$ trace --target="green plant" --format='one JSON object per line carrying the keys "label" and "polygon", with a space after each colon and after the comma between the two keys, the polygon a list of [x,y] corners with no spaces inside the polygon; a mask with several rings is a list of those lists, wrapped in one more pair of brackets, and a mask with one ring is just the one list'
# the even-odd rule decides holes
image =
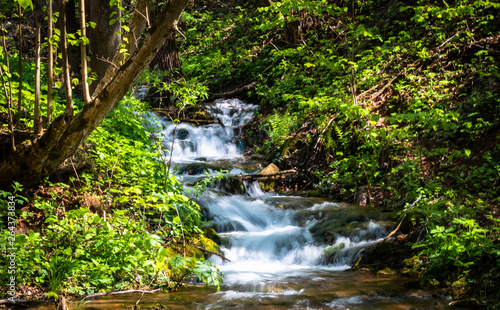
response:
{"label": "green plant", "polygon": [[59,295],[64,282],[72,275],[73,270],[78,267],[78,262],[74,260],[71,256],[71,248],[70,251],[66,251],[63,253],[55,253],[51,256],[48,264],[47,277],[47,287],[49,291]]}

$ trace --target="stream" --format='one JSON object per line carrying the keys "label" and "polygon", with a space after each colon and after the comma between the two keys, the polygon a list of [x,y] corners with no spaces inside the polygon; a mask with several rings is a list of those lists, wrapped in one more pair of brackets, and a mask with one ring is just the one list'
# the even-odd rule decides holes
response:
{"label": "stream", "polygon": [[[224,282],[219,291],[199,285],[186,286],[173,293],[160,292],[144,296],[140,305],[144,309],[158,304],[167,309],[360,309],[446,309],[447,300],[436,297],[425,291],[405,288],[403,282],[409,279],[396,275],[378,275],[372,271],[349,270],[366,249],[381,241],[391,231],[387,221],[388,215],[371,208],[330,201],[320,198],[278,195],[262,192],[258,182],[245,182],[243,194],[233,194],[223,186],[212,188],[197,199],[204,215],[221,237],[221,249],[230,261],[226,262],[214,255],[209,260],[225,274]],[[202,179],[206,174],[213,175],[221,168],[229,171],[228,175],[255,174],[265,167],[264,163],[246,158],[242,154],[243,145],[238,139],[243,125],[252,119],[257,107],[235,99],[217,101],[208,107],[209,111],[225,125],[215,124],[196,126],[182,123],[178,126],[172,156],[179,180],[186,184]],[[139,297],[133,294],[124,296],[109,296],[92,300],[78,309],[124,309],[132,307]],[[162,119],[164,137],[172,139],[175,126]],[[336,229],[327,243],[320,238],[323,231],[332,227]],[[173,141],[166,139],[163,147],[170,149]],[[52,309],[46,306],[36,309]]]}

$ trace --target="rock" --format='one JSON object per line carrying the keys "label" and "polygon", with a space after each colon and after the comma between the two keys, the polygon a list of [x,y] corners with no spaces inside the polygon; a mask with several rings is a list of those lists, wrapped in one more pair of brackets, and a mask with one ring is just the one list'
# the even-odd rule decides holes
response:
{"label": "rock", "polygon": [[377,276],[387,276],[394,275],[397,273],[389,268],[384,268],[386,269],[380,270],[377,272]]}
{"label": "rock", "polygon": [[179,167],[179,171],[181,174],[194,175],[199,175],[204,174],[204,173],[209,171],[209,167],[207,164],[199,163],[192,163],[181,167]]}
{"label": "rock", "polygon": [[345,243],[342,242],[336,245],[332,246],[331,246],[323,250],[323,254],[322,261],[327,264],[329,264],[334,263],[335,259],[336,256],[339,251],[345,248]]}
{"label": "rock", "polygon": [[215,187],[227,193],[232,194],[244,194],[246,191],[245,187],[242,180],[237,176],[231,176],[216,181],[215,183]]}
{"label": "rock", "polygon": [[366,186],[363,186],[359,188],[355,195],[355,204],[357,204],[361,206],[365,206],[369,204],[370,202],[370,197],[369,192]]}
{"label": "rock", "polygon": [[177,139],[181,140],[185,140],[189,135],[189,131],[188,130],[184,128],[180,128],[177,132]]}
{"label": "rock", "polygon": [[280,155],[280,158],[285,158],[290,155],[296,150],[302,147],[304,142],[300,139],[296,137],[288,137],[283,143],[280,148],[282,149],[282,151]]}
{"label": "rock", "polygon": [[278,167],[274,164],[272,163],[256,174],[262,175],[269,174],[271,174],[276,173],[280,171]]}

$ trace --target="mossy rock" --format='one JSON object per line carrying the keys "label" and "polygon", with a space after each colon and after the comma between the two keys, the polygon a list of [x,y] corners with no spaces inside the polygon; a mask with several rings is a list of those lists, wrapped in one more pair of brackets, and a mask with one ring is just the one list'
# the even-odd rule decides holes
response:
{"label": "mossy rock", "polygon": [[196,119],[200,119],[205,120],[210,118],[205,111],[196,111],[195,113],[194,111],[193,117]]}
{"label": "mossy rock", "polygon": [[384,268],[384,269],[377,271],[377,276],[388,276],[395,275],[396,273],[395,271],[390,269],[391,268]]}
{"label": "mossy rock", "polygon": [[242,180],[237,176],[232,176],[230,177],[224,178],[216,181],[216,182],[215,186],[220,189],[227,193],[232,194],[244,194],[246,191],[245,187]]}
{"label": "mossy rock", "polygon": [[179,167],[179,172],[180,174],[197,175],[203,174],[208,171],[209,171],[209,167],[207,164],[201,163],[192,163],[187,165]]}
{"label": "mossy rock", "polygon": [[323,263],[329,264],[334,262],[335,260],[335,258],[338,252],[345,248],[345,243],[342,242],[333,246],[327,247],[327,248],[323,250],[323,255],[322,259]]}
{"label": "mossy rock", "polygon": [[204,242],[206,243],[205,247],[209,250],[213,251],[217,251],[218,250],[216,246],[221,244],[221,239],[220,237],[214,229],[210,227],[205,227],[204,229],[206,238],[215,243],[217,245],[213,245],[215,244],[208,242]]}
{"label": "mossy rock", "polygon": [[320,195],[318,190],[308,190],[306,194],[306,197],[319,197]]}

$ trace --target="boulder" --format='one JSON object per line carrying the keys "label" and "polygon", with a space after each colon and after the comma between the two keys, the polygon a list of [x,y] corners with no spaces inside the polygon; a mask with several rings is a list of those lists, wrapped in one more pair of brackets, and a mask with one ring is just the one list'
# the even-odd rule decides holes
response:
{"label": "boulder", "polygon": [[272,163],[265,167],[265,168],[256,174],[261,175],[262,175],[278,173],[280,171],[278,167],[274,164]]}

